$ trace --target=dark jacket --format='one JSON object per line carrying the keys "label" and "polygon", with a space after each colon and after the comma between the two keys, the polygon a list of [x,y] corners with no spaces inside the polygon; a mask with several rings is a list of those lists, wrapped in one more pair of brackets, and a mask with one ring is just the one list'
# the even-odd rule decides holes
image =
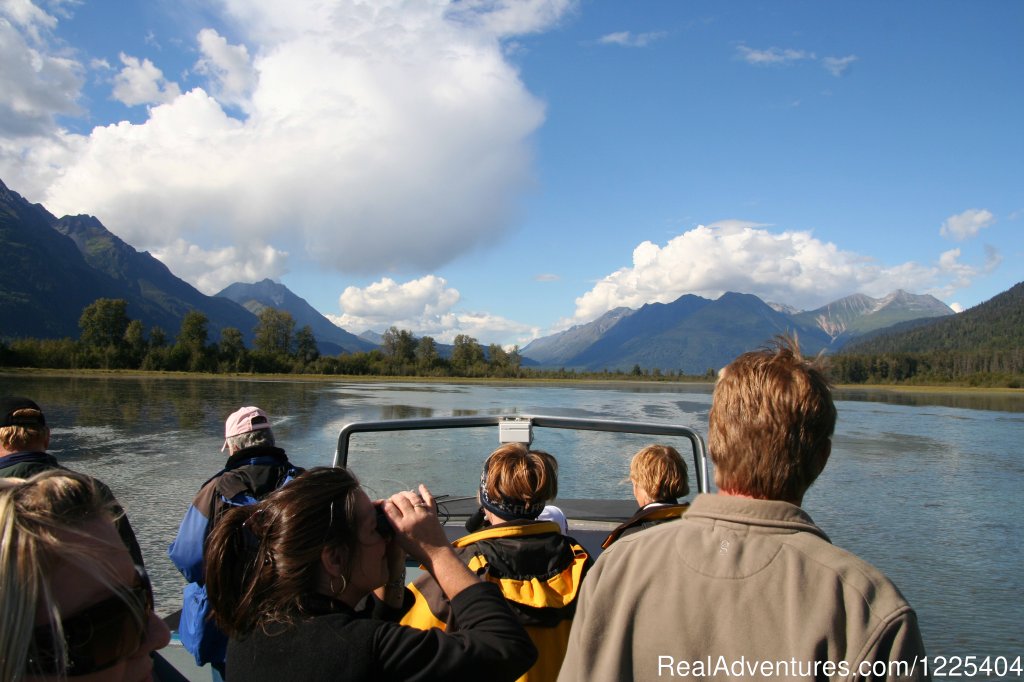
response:
{"label": "dark jacket", "polygon": [[[483,580],[497,585],[520,622],[526,629],[538,651],[538,663],[523,676],[525,680],[553,680],[557,675],[567,644],[580,586],[593,561],[583,547],[574,539],[561,533],[558,523],[525,521],[500,524],[465,536],[454,543],[457,553]],[[454,614],[436,581],[428,574],[423,574],[409,586],[417,601],[400,622],[419,628],[448,628]]]}
{"label": "dark jacket", "polygon": [[345,680],[426,682],[430,680],[480,682],[484,680],[501,682],[514,680],[533,664],[537,652],[496,587],[480,582],[466,588],[452,600],[451,607],[460,625],[448,632],[403,627],[394,621],[399,612],[376,601],[373,613],[357,613],[340,602],[324,599],[328,604],[318,615],[289,626],[270,626],[270,633],[257,629],[246,637],[231,641],[228,648],[227,673],[231,679],[253,682],[291,680],[335,682]]}
{"label": "dark jacket", "polygon": [[[53,469],[70,470],[60,464],[53,455],[40,451],[16,453],[0,458],[0,477],[6,477],[27,479],[36,474]],[[130,553],[135,564],[144,567],[144,561],[139,544],[126,514],[108,487],[101,481],[93,478],[105,499],[110,502],[115,516],[115,525],[119,535]]]}
{"label": "dark jacket", "polygon": [[262,499],[278,488],[290,476],[295,476],[304,470],[290,464],[284,449],[270,446],[258,446],[240,450],[229,457],[224,468],[205,482],[198,492],[180,524],[178,534],[168,550],[170,559],[189,582],[204,583],[203,566],[203,546],[206,538],[217,519],[227,510],[235,506]]}
{"label": "dark jacket", "polygon": [[182,643],[195,657],[200,665],[208,662],[219,664],[226,660],[227,638],[212,622],[206,619],[208,603],[205,587],[204,558],[204,543],[218,518],[230,508],[253,503],[265,497],[303,470],[292,465],[283,449],[271,446],[256,446],[237,451],[229,457],[224,468],[203,484],[183,518],[177,536],[168,549],[168,556],[189,583],[184,587],[180,631]]}
{"label": "dark jacket", "polygon": [[0,458],[0,478],[6,477],[26,479],[38,473],[52,469],[67,469],[61,466],[53,455],[40,451],[27,451],[14,453]]}
{"label": "dark jacket", "polygon": [[628,520],[613,530],[602,543],[602,548],[606,549],[619,538],[647,529],[666,522],[678,519],[689,509],[689,504],[667,503],[652,503],[642,507]]}

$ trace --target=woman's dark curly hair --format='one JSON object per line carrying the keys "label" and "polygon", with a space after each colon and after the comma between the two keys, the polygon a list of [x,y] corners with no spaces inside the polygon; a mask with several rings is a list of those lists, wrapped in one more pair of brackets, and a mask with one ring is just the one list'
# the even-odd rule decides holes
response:
{"label": "woman's dark curly hair", "polygon": [[206,586],[215,621],[228,636],[240,636],[273,623],[291,623],[305,615],[304,598],[315,593],[323,547],[340,547],[350,562],[357,549],[358,539],[355,524],[355,505],[360,483],[350,471],[340,467],[316,467],[306,471],[256,504],[230,510],[218,520],[205,545]]}

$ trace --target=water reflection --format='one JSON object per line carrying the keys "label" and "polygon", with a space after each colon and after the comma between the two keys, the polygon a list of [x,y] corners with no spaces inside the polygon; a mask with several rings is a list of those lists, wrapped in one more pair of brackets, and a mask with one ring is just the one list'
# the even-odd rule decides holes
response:
{"label": "water reflection", "polygon": [[381,411],[382,419],[399,419],[428,418],[434,416],[434,410],[428,407],[420,407],[408,405],[390,405],[382,407]]}
{"label": "water reflection", "polygon": [[1024,390],[1011,392],[981,391],[928,391],[875,388],[851,388],[845,387],[834,390],[836,399],[841,400],[921,407],[926,406],[941,406],[972,410],[1015,412],[1024,412]]}

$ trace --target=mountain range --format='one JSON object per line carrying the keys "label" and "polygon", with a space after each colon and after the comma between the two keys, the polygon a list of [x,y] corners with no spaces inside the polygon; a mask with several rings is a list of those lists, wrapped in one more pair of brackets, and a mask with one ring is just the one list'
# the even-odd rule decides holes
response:
{"label": "mountain range", "polygon": [[[234,283],[213,297],[205,295],[177,277],[150,253],[138,251],[107,230],[95,217],[84,215],[56,218],[40,205],[30,203],[0,182],[0,246],[7,258],[0,272],[0,338],[47,338],[78,337],[81,311],[98,298],[125,298],[129,318],[140,320],[146,328],[160,327],[171,337],[177,335],[184,314],[195,309],[208,317],[210,342],[217,341],[223,328],[236,327],[250,345],[259,312],[270,306],[290,312],[298,327],[310,326],[324,355],[365,351],[379,347],[381,335],[368,330],[357,336],[335,325],[283,285],[267,280],[250,284]],[[634,366],[693,374],[720,367],[740,353],[763,344],[777,334],[796,331],[806,352],[836,351],[852,340],[902,321],[951,315],[953,311],[936,298],[898,291],[878,300],[858,293],[812,311],[796,311],[781,304],[768,304],[754,295],[730,292],[713,301],[689,293],[671,302],[647,304],[638,309],[618,308],[587,324],[532,341],[520,351],[525,365],[593,370],[629,370]],[[451,347],[438,345],[442,355],[448,355]]]}
{"label": "mountain range", "polygon": [[1024,348],[1024,282],[1020,282],[1009,289],[955,316],[939,319],[903,322],[862,336],[843,348],[843,352],[869,354],[894,353],[923,353],[947,351],[968,351],[985,353],[993,351],[1013,351],[1019,356]]}
{"label": "mountain range", "polygon": [[858,293],[812,311],[790,312],[786,306],[770,305],[754,295],[729,292],[714,301],[687,293],[669,304],[647,304],[636,310],[616,308],[594,321],[532,342],[522,349],[521,354],[544,367],[562,367],[593,371],[606,369],[626,371],[635,365],[648,369],[696,374],[723,366],[740,353],[763,345],[776,335],[796,332],[804,352],[835,351],[862,335],[902,321],[951,315],[954,311],[931,295],[915,295],[899,290],[878,300]]}
{"label": "mountain range", "polygon": [[126,299],[128,318],[140,320],[146,328],[159,327],[170,336],[176,335],[184,315],[191,310],[201,311],[209,320],[208,330],[212,340],[216,340],[225,327],[237,327],[249,343],[257,320],[251,312],[230,300],[206,296],[176,276],[162,263],[146,252],[140,253],[107,230],[96,218],[83,215],[57,218],[37,204],[31,204],[0,181],[0,245],[6,258],[0,270],[0,337],[62,338],[79,336],[78,321],[84,308],[99,298]]}

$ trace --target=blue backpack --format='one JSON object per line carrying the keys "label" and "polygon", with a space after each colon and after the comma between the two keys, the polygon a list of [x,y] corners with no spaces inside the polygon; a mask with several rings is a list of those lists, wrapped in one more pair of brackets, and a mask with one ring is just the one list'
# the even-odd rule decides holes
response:
{"label": "blue backpack", "polygon": [[[197,664],[201,666],[207,663],[223,663],[226,658],[228,638],[218,627],[210,616],[210,607],[205,582],[189,582],[184,589],[181,615],[178,628],[179,639],[186,650],[194,656]],[[259,501],[250,491],[243,491],[229,499],[219,494],[214,495],[206,526],[207,535],[215,520],[217,508],[246,506],[254,504]],[[285,486],[304,470],[293,466],[288,472],[278,488]],[[209,479],[207,483],[227,471],[223,470]],[[189,514],[196,510],[191,508]]]}

